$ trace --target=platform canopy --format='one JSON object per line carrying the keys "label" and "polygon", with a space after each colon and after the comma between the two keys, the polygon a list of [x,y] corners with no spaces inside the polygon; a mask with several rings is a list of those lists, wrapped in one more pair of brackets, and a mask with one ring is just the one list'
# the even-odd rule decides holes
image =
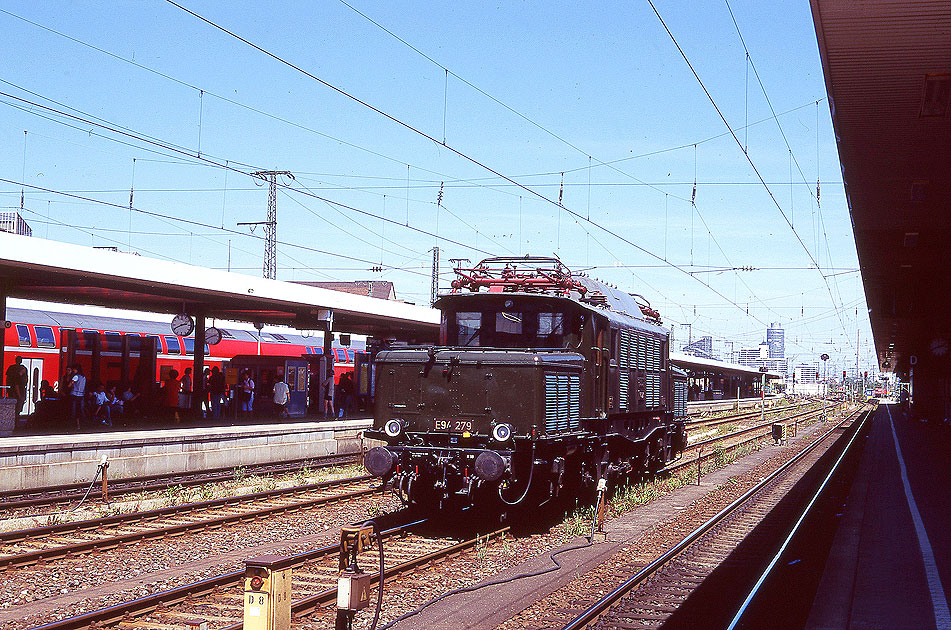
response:
{"label": "platform canopy", "polygon": [[300,329],[326,329],[328,322],[332,322],[332,330],[423,342],[436,340],[439,328],[439,312],[431,308],[229,272],[112,251],[0,232],[0,290],[8,297],[176,314],[202,314],[209,318],[288,326]]}
{"label": "platform canopy", "polygon": [[945,1],[927,0],[811,0],[819,47],[864,286],[879,363],[883,369],[905,374],[923,358],[947,362],[951,332],[951,127],[951,4]]}
{"label": "platform canopy", "polygon": [[[759,377],[761,373],[759,369],[737,364],[676,352],[670,352],[669,359],[675,366],[692,371],[703,371],[732,376],[754,376]],[[767,371],[766,375],[767,379],[782,379],[783,375],[775,371]]]}

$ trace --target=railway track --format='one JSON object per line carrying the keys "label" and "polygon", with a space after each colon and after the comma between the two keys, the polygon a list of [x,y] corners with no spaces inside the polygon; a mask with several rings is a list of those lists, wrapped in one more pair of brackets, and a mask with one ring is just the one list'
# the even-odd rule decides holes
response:
{"label": "railway track", "polygon": [[[835,426],[798,454],[646,566],[632,558],[628,568],[632,575],[617,588],[592,603],[572,620],[562,626],[562,630],[578,630],[582,628],[620,629],[660,627],[665,624],[674,627],[688,627],[699,619],[705,619],[714,627],[724,626],[710,607],[697,612],[696,593],[701,587],[718,592],[721,606],[731,607],[725,621],[741,606],[745,592],[739,593],[739,598],[724,602],[723,591],[737,590],[737,584],[743,584],[737,573],[757,575],[759,569],[775,552],[777,539],[795,523],[800,523],[818,496],[818,491],[803,509],[810,495],[799,483],[816,465],[834,446],[823,448],[828,439],[850,433],[852,439],[843,439],[842,453],[826,479],[830,477],[862,429],[869,414],[868,410],[859,410]],[[693,612],[683,610],[689,597],[693,597]],[[793,501],[787,499],[794,487],[797,495]],[[730,586],[716,586],[729,581]]]}
{"label": "railway track", "polygon": [[104,550],[145,540],[182,534],[339,502],[349,501],[382,491],[379,480],[370,475],[350,478],[174,506],[145,511],[0,533],[0,570],[85,553]]}
{"label": "railway track", "polygon": [[[188,487],[234,480],[237,474],[267,476],[296,472],[303,470],[358,463],[362,460],[362,453],[351,455],[337,455],[250,466],[237,469],[232,467],[207,470],[193,473],[183,473],[171,475],[158,475],[109,481],[109,499],[149,491],[160,491],[175,487]],[[85,496],[89,483],[53,486],[26,490],[0,490],[0,513],[38,506],[48,506],[52,509],[59,509],[85,497],[87,501],[99,501],[103,497],[101,489],[93,489]]]}
{"label": "railway track", "polygon": [[[186,620],[207,621],[212,630],[238,630],[243,627],[243,571],[235,571],[152,595],[40,626],[32,630],[75,630],[83,628],[119,627],[125,630],[152,630],[165,627],[184,627]],[[390,528],[379,532],[383,541],[387,584],[403,575],[417,571],[424,566],[444,560],[503,536],[509,528],[463,541],[414,534],[412,530],[426,521],[420,520]],[[288,558],[288,565],[292,567],[292,614],[296,617],[311,615],[331,615],[334,609],[327,606],[336,600],[339,550],[339,544],[331,544]],[[358,556],[358,561],[371,575],[372,584],[379,583],[379,572],[369,569],[378,567],[379,559],[375,546]]]}
{"label": "railway track", "polygon": [[[825,417],[829,413],[831,408],[819,408],[749,426],[729,433],[695,442],[684,449],[682,457],[659,471],[661,473],[671,473],[693,466],[700,466],[703,462],[720,457],[725,453],[753,444],[772,437],[772,425],[778,423],[788,426],[793,425],[793,436],[798,430],[798,425]],[[686,456],[693,453],[697,454],[692,457]]]}
{"label": "railway track", "polygon": [[[688,434],[697,432],[701,429],[710,428],[742,422],[748,420],[754,420],[760,417],[761,413],[759,409],[754,411],[744,412],[716,418],[688,420],[686,423],[686,427]],[[771,416],[774,414],[780,414],[794,410],[811,407],[813,403],[798,403],[800,404],[777,407],[772,407],[763,411],[763,416]]]}

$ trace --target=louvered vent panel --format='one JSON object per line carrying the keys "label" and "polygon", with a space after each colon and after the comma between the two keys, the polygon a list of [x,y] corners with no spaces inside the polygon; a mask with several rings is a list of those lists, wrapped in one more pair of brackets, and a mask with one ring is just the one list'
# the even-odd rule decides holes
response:
{"label": "louvered vent panel", "polygon": [[646,405],[649,407],[657,407],[660,403],[660,376],[656,374],[648,374],[647,377]]}
{"label": "louvered vent panel", "polygon": [[565,377],[568,390],[568,419],[569,429],[576,430],[580,428],[580,376],[576,375],[569,375]]}
{"label": "louvered vent panel", "polygon": [[678,417],[686,416],[687,394],[687,385],[685,381],[681,380],[676,380],[674,383],[674,415]]}
{"label": "louvered vent panel", "polygon": [[652,336],[648,338],[649,346],[647,370],[660,370],[660,342],[658,338]]}
{"label": "louvered vent panel", "polygon": [[546,411],[546,432],[557,432],[578,428],[580,412],[580,377],[576,375],[545,374],[546,397],[545,401]]}
{"label": "louvered vent panel", "polygon": [[631,332],[627,329],[622,329],[620,333],[619,366],[623,369],[630,368],[631,340]]}
{"label": "louvered vent panel", "polygon": [[619,371],[619,406],[621,410],[629,410],[629,371],[625,368],[621,368]]}

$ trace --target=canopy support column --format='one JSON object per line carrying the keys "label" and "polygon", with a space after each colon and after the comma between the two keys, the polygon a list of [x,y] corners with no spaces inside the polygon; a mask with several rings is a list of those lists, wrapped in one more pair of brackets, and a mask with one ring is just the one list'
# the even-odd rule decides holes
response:
{"label": "canopy support column", "polygon": [[197,417],[202,418],[202,405],[206,395],[205,390],[204,366],[205,364],[205,340],[206,324],[204,311],[201,310],[195,313],[195,332],[194,355],[192,389],[192,397],[191,401],[193,414]]}

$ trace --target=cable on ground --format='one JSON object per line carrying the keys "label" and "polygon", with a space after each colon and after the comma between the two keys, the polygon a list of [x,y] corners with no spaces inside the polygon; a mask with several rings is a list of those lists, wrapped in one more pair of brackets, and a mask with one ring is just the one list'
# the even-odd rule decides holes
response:
{"label": "cable on ground", "polygon": [[[510,583],[521,579],[539,576],[562,569],[562,564],[557,560],[557,556],[572,551],[588,548],[593,545],[593,537],[598,515],[597,507],[604,491],[599,488],[598,501],[594,510],[590,532],[587,542],[551,552],[549,558],[553,565],[546,568],[509,577],[451,590],[425,603],[417,608],[402,615],[380,627],[379,630],[387,630],[395,625],[420,613],[432,605],[442,600],[457,594],[476,591],[486,587]],[[376,620],[376,615],[371,630],[376,630],[375,624]]]}

